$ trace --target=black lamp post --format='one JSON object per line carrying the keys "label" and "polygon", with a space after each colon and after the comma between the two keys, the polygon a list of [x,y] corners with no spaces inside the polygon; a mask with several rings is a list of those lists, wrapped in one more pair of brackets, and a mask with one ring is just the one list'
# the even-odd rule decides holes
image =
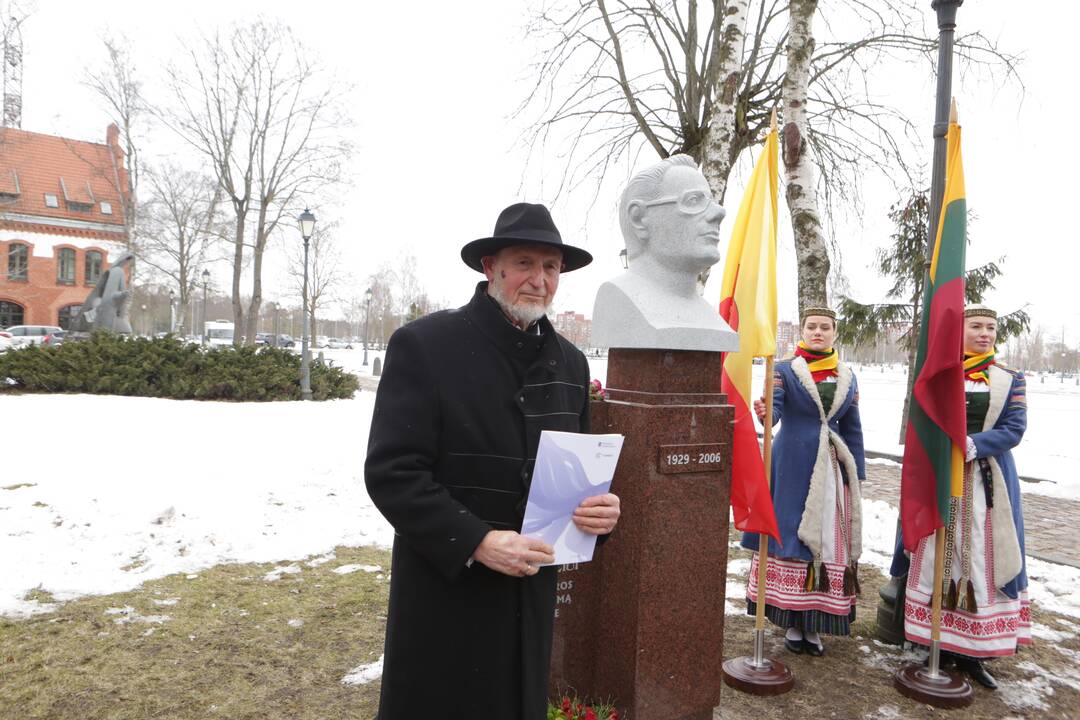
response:
{"label": "black lamp post", "polygon": [[169,332],[170,334],[175,332],[175,292],[170,288],[169,293],[170,319],[169,324]]}
{"label": "black lamp post", "polygon": [[210,272],[206,269],[204,269],[201,275],[204,293],[203,301],[203,315],[202,319],[203,323],[202,340],[202,344],[206,345],[208,340],[207,335],[206,324],[208,315],[207,296],[208,285],[210,277]]}
{"label": "black lamp post", "polygon": [[365,291],[366,302],[364,332],[363,344],[364,346],[364,353],[362,365],[367,367],[368,363],[368,333],[370,309],[370,304],[373,293],[370,287]]}
{"label": "black lamp post", "polygon": [[308,208],[299,217],[299,223],[304,245],[304,257],[302,299],[303,313],[302,325],[301,390],[301,400],[312,400],[312,394],[310,380],[309,333],[308,298],[308,264],[309,242],[314,230],[316,219]]}

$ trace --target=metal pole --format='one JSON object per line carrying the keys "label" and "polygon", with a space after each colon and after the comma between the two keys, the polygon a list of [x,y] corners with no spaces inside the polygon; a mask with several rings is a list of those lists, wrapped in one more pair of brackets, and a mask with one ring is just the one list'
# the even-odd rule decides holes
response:
{"label": "metal pole", "polygon": [[[952,95],[952,76],[954,36],[958,8],[963,4],[963,0],[932,0],[931,6],[936,12],[939,31],[935,115],[935,121],[932,134],[934,143],[931,186],[929,202],[929,225],[924,266],[923,293],[927,292],[929,285],[929,274],[939,223],[944,190],[948,129]],[[881,589],[882,599],[879,605],[886,606],[885,593],[894,598],[899,597],[899,590],[906,577],[891,578],[887,588]],[[903,612],[897,612],[892,615],[897,626],[892,629],[903,641]],[[909,417],[905,420],[910,423],[911,392],[915,378],[908,378],[908,407]],[[925,320],[920,313],[912,332],[918,338],[921,325]],[[936,666],[935,647],[932,643],[931,664]],[[900,522],[898,518],[896,534],[898,538],[900,531]]]}
{"label": "metal pole", "polygon": [[204,295],[202,324],[203,328],[202,335],[202,344],[205,346],[208,340],[207,335],[206,323],[208,315],[207,310],[207,295],[208,283],[204,281]]}
{"label": "metal pole", "polygon": [[302,336],[301,381],[301,392],[302,400],[312,400],[312,393],[310,383],[309,329],[308,304],[308,263],[309,239],[304,237],[304,246],[303,301]]}
{"label": "metal pole", "polygon": [[364,353],[362,365],[367,367],[368,363],[368,326],[370,311],[370,294],[366,300],[363,346],[364,346]]}

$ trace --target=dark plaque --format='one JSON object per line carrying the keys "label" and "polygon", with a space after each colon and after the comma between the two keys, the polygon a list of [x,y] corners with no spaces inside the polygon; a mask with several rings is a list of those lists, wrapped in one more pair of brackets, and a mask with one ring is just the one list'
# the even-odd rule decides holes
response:
{"label": "dark plaque", "polygon": [[708,472],[716,472],[721,469],[725,445],[721,443],[709,443],[707,444],[662,445],[658,446],[657,471],[663,474],[674,474]]}

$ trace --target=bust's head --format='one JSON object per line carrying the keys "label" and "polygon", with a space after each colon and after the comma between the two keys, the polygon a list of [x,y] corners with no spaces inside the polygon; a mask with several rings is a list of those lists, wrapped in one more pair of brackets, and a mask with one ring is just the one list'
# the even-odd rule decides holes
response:
{"label": "bust's head", "polygon": [[664,267],[685,272],[695,276],[720,260],[719,241],[719,225],[725,214],[724,209],[714,201],[708,183],[692,158],[686,155],[673,155],[635,175],[624,190],[620,201],[619,216],[629,261],[646,256]]}

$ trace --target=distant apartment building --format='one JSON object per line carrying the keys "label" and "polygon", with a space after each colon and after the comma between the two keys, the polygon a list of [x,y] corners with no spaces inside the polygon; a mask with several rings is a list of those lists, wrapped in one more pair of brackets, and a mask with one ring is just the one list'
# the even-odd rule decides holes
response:
{"label": "distant apartment building", "polygon": [[66,328],[96,282],[126,245],[125,205],[121,189],[128,185],[117,125],[109,125],[104,145],[9,128],[0,128],[0,328],[23,324],[59,325]]}
{"label": "distant apartment building", "polygon": [[800,338],[799,328],[798,324],[790,321],[779,321],[777,327],[776,352],[776,357],[781,359],[793,356],[797,343]]}
{"label": "distant apartment building", "polygon": [[552,324],[556,331],[567,339],[580,349],[590,348],[591,330],[591,321],[582,314],[571,311],[566,311],[555,316]]}

